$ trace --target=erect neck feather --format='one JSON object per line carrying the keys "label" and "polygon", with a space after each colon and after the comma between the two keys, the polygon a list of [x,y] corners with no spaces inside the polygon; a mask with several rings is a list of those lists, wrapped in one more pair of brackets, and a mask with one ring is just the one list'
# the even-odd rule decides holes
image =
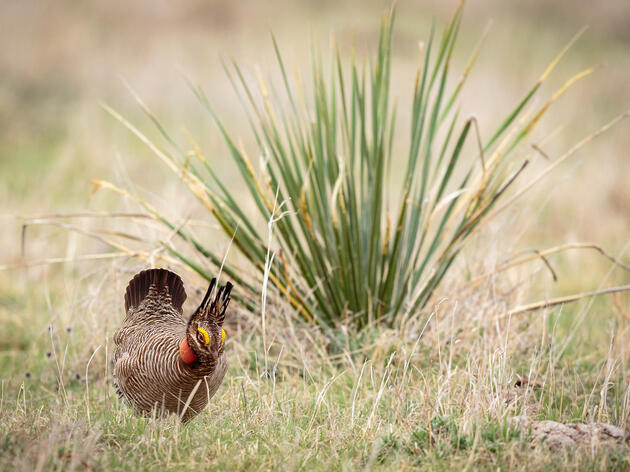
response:
{"label": "erect neck feather", "polygon": [[188,341],[186,337],[184,337],[180,344],[179,350],[182,361],[186,364],[191,364],[193,363],[198,359],[190,347]]}

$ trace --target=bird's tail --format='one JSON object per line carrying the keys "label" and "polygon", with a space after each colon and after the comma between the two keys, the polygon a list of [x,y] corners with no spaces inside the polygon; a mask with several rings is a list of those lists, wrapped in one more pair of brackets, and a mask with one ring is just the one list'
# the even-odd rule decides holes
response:
{"label": "bird's tail", "polygon": [[[150,269],[142,271],[135,275],[128,285],[125,295],[125,311],[128,312],[130,308],[138,307],[151,293],[155,295],[165,292],[175,309],[181,313],[183,304],[186,298],[186,295],[181,278],[176,274],[168,270],[159,268],[157,269]],[[155,292],[151,292],[152,286]]]}

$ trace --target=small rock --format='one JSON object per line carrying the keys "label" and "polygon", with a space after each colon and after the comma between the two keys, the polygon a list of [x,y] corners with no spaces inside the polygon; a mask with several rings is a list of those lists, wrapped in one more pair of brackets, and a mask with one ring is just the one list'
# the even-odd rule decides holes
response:
{"label": "small rock", "polygon": [[533,441],[543,441],[549,445],[552,449],[567,448],[572,448],[584,444],[591,444],[594,442],[601,444],[623,443],[627,437],[623,429],[604,423],[592,423],[584,424],[568,423],[564,424],[549,420],[539,421],[534,421],[524,416],[518,416],[511,419],[513,424],[523,430],[531,430]]}

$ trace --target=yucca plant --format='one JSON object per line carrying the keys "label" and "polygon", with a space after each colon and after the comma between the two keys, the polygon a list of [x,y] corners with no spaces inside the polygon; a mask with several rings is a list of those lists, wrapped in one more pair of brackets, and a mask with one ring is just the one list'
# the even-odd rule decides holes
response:
{"label": "yucca plant", "polygon": [[[110,112],[140,137],[191,188],[254,269],[248,277],[227,261],[222,269],[255,298],[268,280],[305,320],[332,326],[351,319],[360,327],[375,321],[390,323],[403,313],[425,307],[469,237],[489,219],[490,212],[529,162],[517,150],[551,105],[572,83],[591,72],[587,70],[573,77],[539,109],[526,107],[560,58],[562,52],[483,145],[477,136],[474,119],[460,119],[456,104],[479,50],[477,46],[459,81],[449,82],[451,62],[461,19],[461,4],[438,40],[433,27],[420,58],[413,89],[408,146],[403,153],[393,150],[403,148],[391,91],[393,12],[382,20],[376,55],[363,64],[354,57],[347,65],[337,48],[327,65],[317,49],[313,54],[311,84],[289,78],[277,41],[272,40],[279,68],[279,84],[269,88],[261,76],[258,87],[252,86],[237,63],[226,64],[227,74],[243,104],[264,165],[259,173],[216,114],[202,88],[190,86],[215,121],[257,211],[273,231],[277,258],[270,257],[268,228],[258,228],[243,208],[244,195],[225,185],[213,169],[212,164],[194,144],[192,153],[166,152],[110,108]],[[186,231],[141,201],[153,216],[173,230],[218,268],[224,258],[211,252]],[[212,275],[178,250],[168,246],[169,252],[208,279]],[[179,148],[145,105],[140,102],[173,149]],[[393,164],[404,170],[401,178],[390,174]],[[397,194],[397,205],[390,209],[390,199]],[[269,94],[280,89],[282,97]]]}

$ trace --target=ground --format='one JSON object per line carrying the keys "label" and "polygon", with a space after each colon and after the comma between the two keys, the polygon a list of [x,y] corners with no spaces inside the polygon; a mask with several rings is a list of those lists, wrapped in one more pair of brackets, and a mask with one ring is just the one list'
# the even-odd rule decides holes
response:
{"label": "ground", "polygon": [[[594,241],[615,258],[628,262],[630,187],[628,120],[587,145],[471,241],[431,305],[386,327],[376,326],[357,332],[347,325],[325,332],[300,320],[283,301],[269,301],[264,352],[260,314],[236,303],[227,319],[229,369],[221,388],[207,409],[191,424],[137,417],[117,398],[111,380],[112,335],[123,317],[122,298],[127,281],[149,262],[132,257],[75,261],[80,255],[106,253],[106,246],[85,231],[108,237],[107,231],[132,228],[146,240],[133,243],[154,258],[152,241],[169,237],[162,228],[141,219],[115,219],[113,212],[139,212],[135,203],[104,192],[92,193],[90,178],[107,179],[147,196],[165,214],[192,222],[207,244],[222,255],[229,244],[194,198],[153,156],[99,106],[100,101],[112,106],[149,133],[151,129],[126,88],[125,80],[184,143],[187,130],[197,139],[228,184],[240,183],[215,130],[181,78],[182,73],[203,84],[217,109],[247,147],[252,139],[243,123],[244,116],[221,69],[220,55],[266,70],[274,62],[269,30],[273,30],[288,59],[306,68],[310,37],[326,45],[332,32],[342,46],[368,51],[375,40],[379,16],[390,2],[299,2],[290,5],[190,2],[184,6],[109,1],[108,7],[68,2],[21,2],[0,7],[0,107],[7,112],[0,117],[0,215],[2,222],[0,266],[0,470],[99,470],[266,469],[575,470],[630,469],[630,449],[624,442],[555,449],[514,425],[514,416],[571,423],[606,422],[627,431],[630,408],[630,353],[627,348],[630,302],[627,294],[589,299],[550,309],[504,317],[516,305],[629,282],[629,274],[593,250],[567,250],[548,259],[559,279],[556,283],[541,260],[508,272],[495,272],[501,260],[532,247],[541,249],[579,241]],[[543,147],[549,160],[630,107],[629,9],[625,1],[611,1],[596,7],[587,2],[518,2],[481,1],[466,5],[459,47],[452,66],[460,72],[489,19],[493,22],[486,44],[463,94],[462,113],[478,117],[482,139],[538,78],[555,55],[584,24],[590,25],[541,92],[540,104],[572,74],[594,65],[597,71],[567,94],[541,125],[536,141],[553,134]],[[405,124],[405,95],[416,63],[418,42],[426,38],[432,17],[439,26],[450,16],[456,2],[398,2],[394,73],[400,93],[401,127]],[[204,281],[179,265],[188,291],[187,314],[201,298]],[[549,163],[538,153],[531,175]],[[89,216],[57,219],[53,215],[79,212]],[[477,276],[492,274],[476,285]]]}

